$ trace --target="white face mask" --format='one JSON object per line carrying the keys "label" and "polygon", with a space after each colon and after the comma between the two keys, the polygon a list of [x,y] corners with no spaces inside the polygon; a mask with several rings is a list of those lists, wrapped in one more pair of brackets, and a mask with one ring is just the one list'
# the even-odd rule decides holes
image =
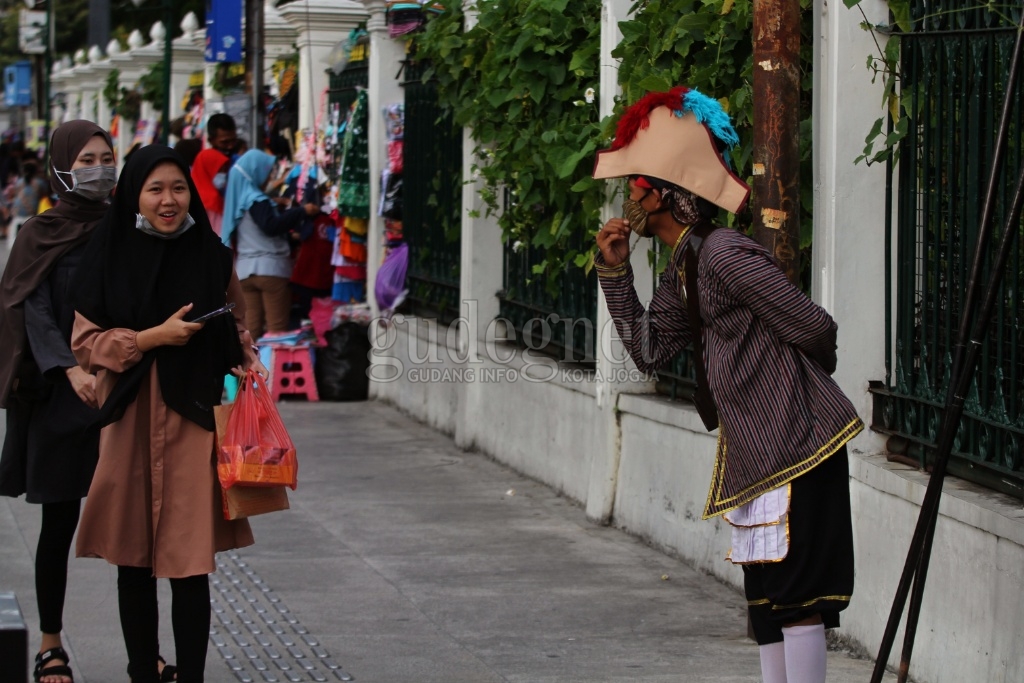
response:
{"label": "white face mask", "polygon": [[182,235],[196,223],[190,214],[187,214],[180,227],[172,233],[165,233],[158,230],[139,212],[136,219],[136,228],[144,233],[158,238],[167,240],[174,239]]}
{"label": "white face mask", "polygon": [[[98,202],[108,199],[117,182],[117,169],[113,166],[99,165],[76,169],[66,172],[53,168],[57,178],[69,193],[78,195],[88,200]],[[71,176],[72,185],[68,186],[61,176]]]}

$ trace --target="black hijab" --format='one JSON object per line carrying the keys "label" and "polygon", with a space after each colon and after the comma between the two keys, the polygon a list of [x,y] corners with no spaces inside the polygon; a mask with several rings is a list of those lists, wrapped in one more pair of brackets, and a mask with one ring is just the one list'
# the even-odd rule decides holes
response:
{"label": "black hijab", "polygon": [[[76,311],[103,329],[126,328],[139,331],[158,326],[189,302],[195,305],[187,318],[194,318],[224,305],[233,269],[233,254],[214,233],[182,156],[163,145],[151,145],[137,150],[123,169],[112,204],[97,228],[83,256],[76,284]],[[162,346],[145,353],[141,362],[122,374],[102,409],[105,424],[120,419],[126,407],[136,399],[139,388],[153,361],[157,363],[159,382],[164,401],[173,410],[211,432],[215,429],[212,408],[220,403],[224,376],[233,367],[243,363],[242,350],[232,315],[212,319],[183,346]],[[180,168],[191,192],[189,212],[196,224],[175,239],[162,239],[144,233],[136,228],[140,194],[147,178],[158,165],[171,162]]]}
{"label": "black hijab", "polygon": [[95,135],[102,137],[112,149],[112,142],[107,132],[94,123],[75,119],[61,125],[52,133],[50,147],[50,185],[60,199],[55,207],[26,221],[19,231],[0,282],[0,348],[5,349],[0,359],[0,407],[7,407],[12,385],[26,356],[27,343],[24,316],[24,302],[46,278],[63,255],[88,239],[108,208],[105,202],[89,200],[69,192],[66,185],[58,180],[54,170],[69,172],[81,151]]}

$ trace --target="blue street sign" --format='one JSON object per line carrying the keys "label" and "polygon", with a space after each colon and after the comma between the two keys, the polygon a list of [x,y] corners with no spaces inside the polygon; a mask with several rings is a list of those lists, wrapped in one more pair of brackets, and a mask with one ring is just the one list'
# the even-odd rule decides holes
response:
{"label": "blue street sign", "polygon": [[31,63],[27,61],[20,61],[4,68],[4,81],[5,101],[8,106],[28,106],[32,104],[32,70]]}
{"label": "blue street sign", "polygon": [[204,58],[206,62],[222,62],[235,63],[242,62],[242,0],[207,0],[206,9],[206,38]]}

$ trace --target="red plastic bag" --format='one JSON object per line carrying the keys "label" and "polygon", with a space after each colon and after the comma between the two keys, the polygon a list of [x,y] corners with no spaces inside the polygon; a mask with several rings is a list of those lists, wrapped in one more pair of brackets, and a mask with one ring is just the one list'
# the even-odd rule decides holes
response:
{"label": "red plastic bag", "polygon": [[218,453],[218,475],[222,486],[227,489],[235,485],[254,486],[288,486],[294,490],[297,485],[297,461],[295,448],[263,378],[251,369],[240,384],[234,407],[228,419],[224,438]]}

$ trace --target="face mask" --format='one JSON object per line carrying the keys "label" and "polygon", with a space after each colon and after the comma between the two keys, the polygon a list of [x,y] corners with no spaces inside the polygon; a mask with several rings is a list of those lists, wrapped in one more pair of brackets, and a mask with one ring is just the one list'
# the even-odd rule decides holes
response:
{"label": "face mask", "polygon": [[[112,166],[100,165],[77,169],[68,172],[60,171],[54,167],[54,171],[60,181],[69,193],[78,195],[88,200],[97,202],[106,200],[116,185],[117,179],[117,169]],[[62,175],[70,175],[72,179],[71,187],[63,180]]]}
{"label": "face mask", "polygon": [[139,212],[136,219],[136,228],[144,233],[158,238],[167,240],[174,239],[182,235],[195,224],[195,220],[187,213],[185,219],[176,231],[172,233],[163,233],[154,228],[150,222]]}
{"label": "face mask", "polygon": [[651,235],[647,228],[648,212],[641,205],[639,201],[626,197],[623,202],[623,217],[628,220],[631,230],[641,237],[650,237]]}

